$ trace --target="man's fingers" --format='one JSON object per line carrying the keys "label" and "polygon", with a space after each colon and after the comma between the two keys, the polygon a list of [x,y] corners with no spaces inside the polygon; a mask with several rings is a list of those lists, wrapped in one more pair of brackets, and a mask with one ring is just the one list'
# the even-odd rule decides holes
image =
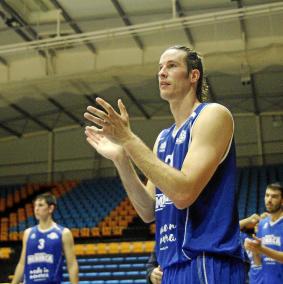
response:
{"label": "man's fingers", "polygon": [[105,120],[101,118],[95,116],[87,112],[85,114],[84,112],[84,117],[90,121],[98,125],[99,126],[103,127],[109,124],[108,123],[106,120]]}
{"label": "man's fingers", "polygon": [[93,140],[97,143],[100,141],[103,136],[100,133],[98,136],[97,131],[98,130],[100,130],[97,127],[93,126],[87,126],[85,129],[85,133],[87,137]]}
{"label": "man's fingers", "polygon": [[107,113],[92,106],[88,106],[87,109],[88,112],[95,115],[96,116],[106,121],[107,119],[108,121],[108,115]]}
{"label": "man's fingers", "polygon": [[88,139],[86,139],[88,143],[96,149],[97,149],[97,145],[98,145],[95,141],[88,137],[86,138]]}
{"label": "man's fingers", "polygon": [[96,102],[105,110],[109,117],[110,116],[111,116],[115,114],[117,115],[118,114],[111,105],[104,100],[100,98],[96,98]]}
{"label": "man's fingers", "polygon": [[119,99],[118,102],[118,106],[120,113],[122,117],[123,118],[127,120],[128,120],[128,114],[126,108],[121,99]]}

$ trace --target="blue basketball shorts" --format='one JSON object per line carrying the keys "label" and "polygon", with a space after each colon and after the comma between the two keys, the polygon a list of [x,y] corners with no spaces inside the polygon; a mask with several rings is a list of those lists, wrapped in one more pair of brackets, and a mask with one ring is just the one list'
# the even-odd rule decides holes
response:
{"label": "blue basketball shorts", "polygon": [[205,253],[187,262],[173,265],[164,269],[163,274],[162,280],[162,284],[246,284],[246,279],[245,264],[241,260],[227,256],[217,256],[207,255]]}

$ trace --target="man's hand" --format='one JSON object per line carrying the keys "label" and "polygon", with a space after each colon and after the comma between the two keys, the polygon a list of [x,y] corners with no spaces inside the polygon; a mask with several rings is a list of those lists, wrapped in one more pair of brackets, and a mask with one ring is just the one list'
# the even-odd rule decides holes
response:
{"label": "man's hand", "polygon": [[118,101],[118,106],[120,113],[116,112],[112,106],[104,100],[100,98],[97,98],[96,101],[103,109],[103,110],[90,106],[87,107],[87,111],[84,115],[84,117],[98,126],[99,128],[95,127],[92,129],[94,134],[99,134],[106,138],[110,141],[116,144],[122,145],[130,139],[134,134],[130,131],[129,118],[128,114],[124,105],[120,99]]}
{"label": "man's hand", "polygon": [[162,278],[163,273],[159,265],[158,267],[154,268],[150,275],[150,279],[153,284],[161,284]]}
{"label": "man's hand", "polygon": [[251,239],[246,238],[244,244],[245,249],[251,251],[256,254],[260,254],[261,252],[261,239],[256,237],[257,236],[253,235],[253,240]]}
{"label": "man's hand", "polygon": [[96,132],[97,128],[93,126],[91,127],[86,127],[85,132],[85,133],[87,137],[86,139],[89,144],[100,154],[106,158],[111,160],[114,161],[118,159],[121,155],[125,154],[123,148],[119,145],[112,142],[107,138],[101,134],[97,134]]}
{"label": "man's hand", "polygon": [[248,224],[253,227],[261,220],[260,216],[257,214],[253,214],[247,218],[248,220]]}

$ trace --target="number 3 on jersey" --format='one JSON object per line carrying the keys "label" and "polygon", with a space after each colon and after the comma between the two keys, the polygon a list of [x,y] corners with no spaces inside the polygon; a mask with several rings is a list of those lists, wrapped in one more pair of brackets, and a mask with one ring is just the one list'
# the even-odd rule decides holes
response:
{"label": "number 3 on jersey", "polygon": [[39,239],[38,242],[39,242],[38,249],[42,250],[43,248],[44,250],[45,244],[45,240],[43,239]]}

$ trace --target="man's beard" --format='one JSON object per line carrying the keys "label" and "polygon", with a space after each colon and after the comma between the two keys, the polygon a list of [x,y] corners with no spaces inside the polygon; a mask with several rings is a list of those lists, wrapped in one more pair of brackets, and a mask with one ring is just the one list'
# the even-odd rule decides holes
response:
{"label": "man's beard", "polygon": [[277,213],[282,210],[282,206],[283,205],[279,204],[276,206],[271,207],[273,208],[267,209],[267,208],[266,206],[267,212],[272,214]]}

